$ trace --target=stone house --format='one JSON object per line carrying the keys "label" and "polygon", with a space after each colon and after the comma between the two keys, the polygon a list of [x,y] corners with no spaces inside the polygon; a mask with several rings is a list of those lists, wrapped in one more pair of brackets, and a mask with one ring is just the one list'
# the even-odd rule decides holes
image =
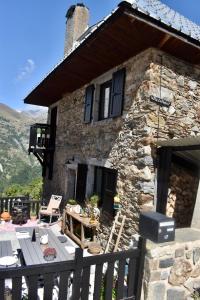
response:
{"label": "stone house", "polygon": [[[128,246],[130,238],[137,230],[138,213],[142,209],[153,209],[174,217],[178,227],[191,226],[199,226],[198,209],[200,197],[198,187],[199,180],[200,120],[200,27],[157,0],[136,0],[132,2],[122,1],[115,10],[102,21],[88,28],[89,11],[82,3],[72,7],[67,11],[65,57],[25,99],[25,103],[45,106],[49,107],[48,124],[36,124],[32,126],[29,150],[37,156],[43,166],[44,186],[44,196],[48,198],[52,194],[61,194],[65,200],[75,198],[81,203],[92,194],[99,194],[102,208],[102,231],[99,236],[103,239],[110,231],[110,221],[113,216],[113,197],[118,192],[122,206],[121,213],[126,215],[126,224],[123,234],[123,245]],[[39,128],[41,134],[37,139]]]}

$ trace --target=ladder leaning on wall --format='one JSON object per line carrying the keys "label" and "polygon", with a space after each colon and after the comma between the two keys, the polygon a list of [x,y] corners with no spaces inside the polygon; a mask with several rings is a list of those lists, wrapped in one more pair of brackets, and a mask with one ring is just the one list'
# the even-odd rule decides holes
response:
{"label": "ladder leaning on wall", "polygon": [[[111,251],[114,252],[118,251],[119,242],[121,237],[122,233],[126,218],[126,216],[121,216],[119,211],[117,213],[114,220],[110,235],[108,241],[107,246],[106,244],[105,252],[103,253],[107,253],[109,250],[112,245],[113,250]],[[118,220],[121,218],[121,221]]]}

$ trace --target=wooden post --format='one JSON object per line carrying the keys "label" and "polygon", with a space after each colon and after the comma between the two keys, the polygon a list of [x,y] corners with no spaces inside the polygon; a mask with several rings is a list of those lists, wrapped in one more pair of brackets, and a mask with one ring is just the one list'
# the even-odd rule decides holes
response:
{"label": "wooden post", "polygon": [[61,231],[64,235],[65,232],[66,222],[66,209],[64,208],[63,210],[61,224]]}
{"label": "wooden post", "polygon": [[39,212],[40,206],[39,208],[40,204],[38,200],[36,203],[36,211],[37,217],[39,216]]}
{"label": "wooden post", "polygon": [[73,278],[72,296],[72,300],[79,300],[80,298],[80,292],[82,276],[83,262],[83,250],[80,248],[76,248],[75,255],[75,268]]}
{"label": "wooden post", "polygon": [[73,221],[71,216],[69,216],[70,222],[70,231],[73,235]]}
{"label": "wooden post", "polygon": [[135,296],[136,294],[135,300],[140,300],[141,296],[142,284],[144,268],[144,264],[146,249],[146,239],[142,237],[140,237],[138,245],[138,247],[140,250],[140,257],[138,259],[139,261],[139,265],[137,271],[138,277],[137,275],[137,280],[135,286]]}
{"label": "wooden post", "polygon": [[31,205],[30,201],[26,201],[28,202],[24,205],[27,205],[28,213],[28,219],[30,219],[31,209]]}
{"label": "wooden post", "polygon": [[36,242],[36,238],[35,229],[33,229],[32,237],[31,241],[33,242]]}

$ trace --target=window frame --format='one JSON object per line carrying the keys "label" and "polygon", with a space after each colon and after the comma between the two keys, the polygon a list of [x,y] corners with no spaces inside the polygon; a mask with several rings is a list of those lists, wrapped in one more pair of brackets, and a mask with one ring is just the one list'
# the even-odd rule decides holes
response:
{"label": "window frame", "polygon": [[[109,80],[103,83],[99,86],[100,91],[99,98],[99,108],[98,119],[99,121],[104,120],[110,118],[110,107],[112,92],[112,79]],[[105,106],[105,91],[108,87],[110,90],[108,106],[108,116],[106,117],[104,116]]]}

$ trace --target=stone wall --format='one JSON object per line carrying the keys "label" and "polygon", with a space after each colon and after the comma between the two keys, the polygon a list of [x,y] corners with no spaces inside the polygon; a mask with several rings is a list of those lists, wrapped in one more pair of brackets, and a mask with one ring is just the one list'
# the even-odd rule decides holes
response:
{"label": "stone wall", "polygon": [[169,184],[169,193],[167,203],[167,207],[166,212],[167,216],[175,218],[176,222],[176,228],[185,227],[190,227],[192,219],[194,207],[196,199],[197,192],[199,181],[198,174],[196,174],[195,170],[190,169],[185,167],[178,164],[172,163],[171,174]]}
{"label": "stone wall", "polygon": [[[125,97],[123,115],[117,118],[98,121],[93,120],[92,124],[83,124],[85,86],[71,94],[66,95],[58,103],[58,121],[53,181],[45,180],[45,196],[55,193],[62,194],[66,201],[67,175],[66,168],[67,162],[72,159],[76,162],[88,163],[95,162],[94,164],[117,169],[118,173],[117,189],[122,203],[122,211],[127,217],[121,246],[125,248],[129,245],[130,239],[137,229],[138,214],[141,208],[149,209],[154,207],[155,185],[155,149],[151,142],[157,137],[158,119],[158,105],[150,101],[150,95],[158,96],[170,100],[172,104],[169,109],[161,108],[159,114],[159,138],[182,137],[199,134],[200,123],[200,106],[199,102],[200,92],[200,70],[196,67],[179,60],[155,49],[148,49],[90,83],[97,83],[113,72],[124,67],[126,68]],[[109,223],[101,228],[99,235],[103,243],[110,232]],[[95,99],[95,108],[99,105]],[[160,94],[160,80],[162,85]]]}
{"label": "stone wall", "polygon": [[147,244],[147,253],[145,259],[143,283],[143,293],[142,300],[192,300],[191,296],[194,291],[200,289],[200,231],[189,229],[179,229],[176,234],[177,238],[175,242],[164,244],[159,244],[157,245],[148,241]]}

